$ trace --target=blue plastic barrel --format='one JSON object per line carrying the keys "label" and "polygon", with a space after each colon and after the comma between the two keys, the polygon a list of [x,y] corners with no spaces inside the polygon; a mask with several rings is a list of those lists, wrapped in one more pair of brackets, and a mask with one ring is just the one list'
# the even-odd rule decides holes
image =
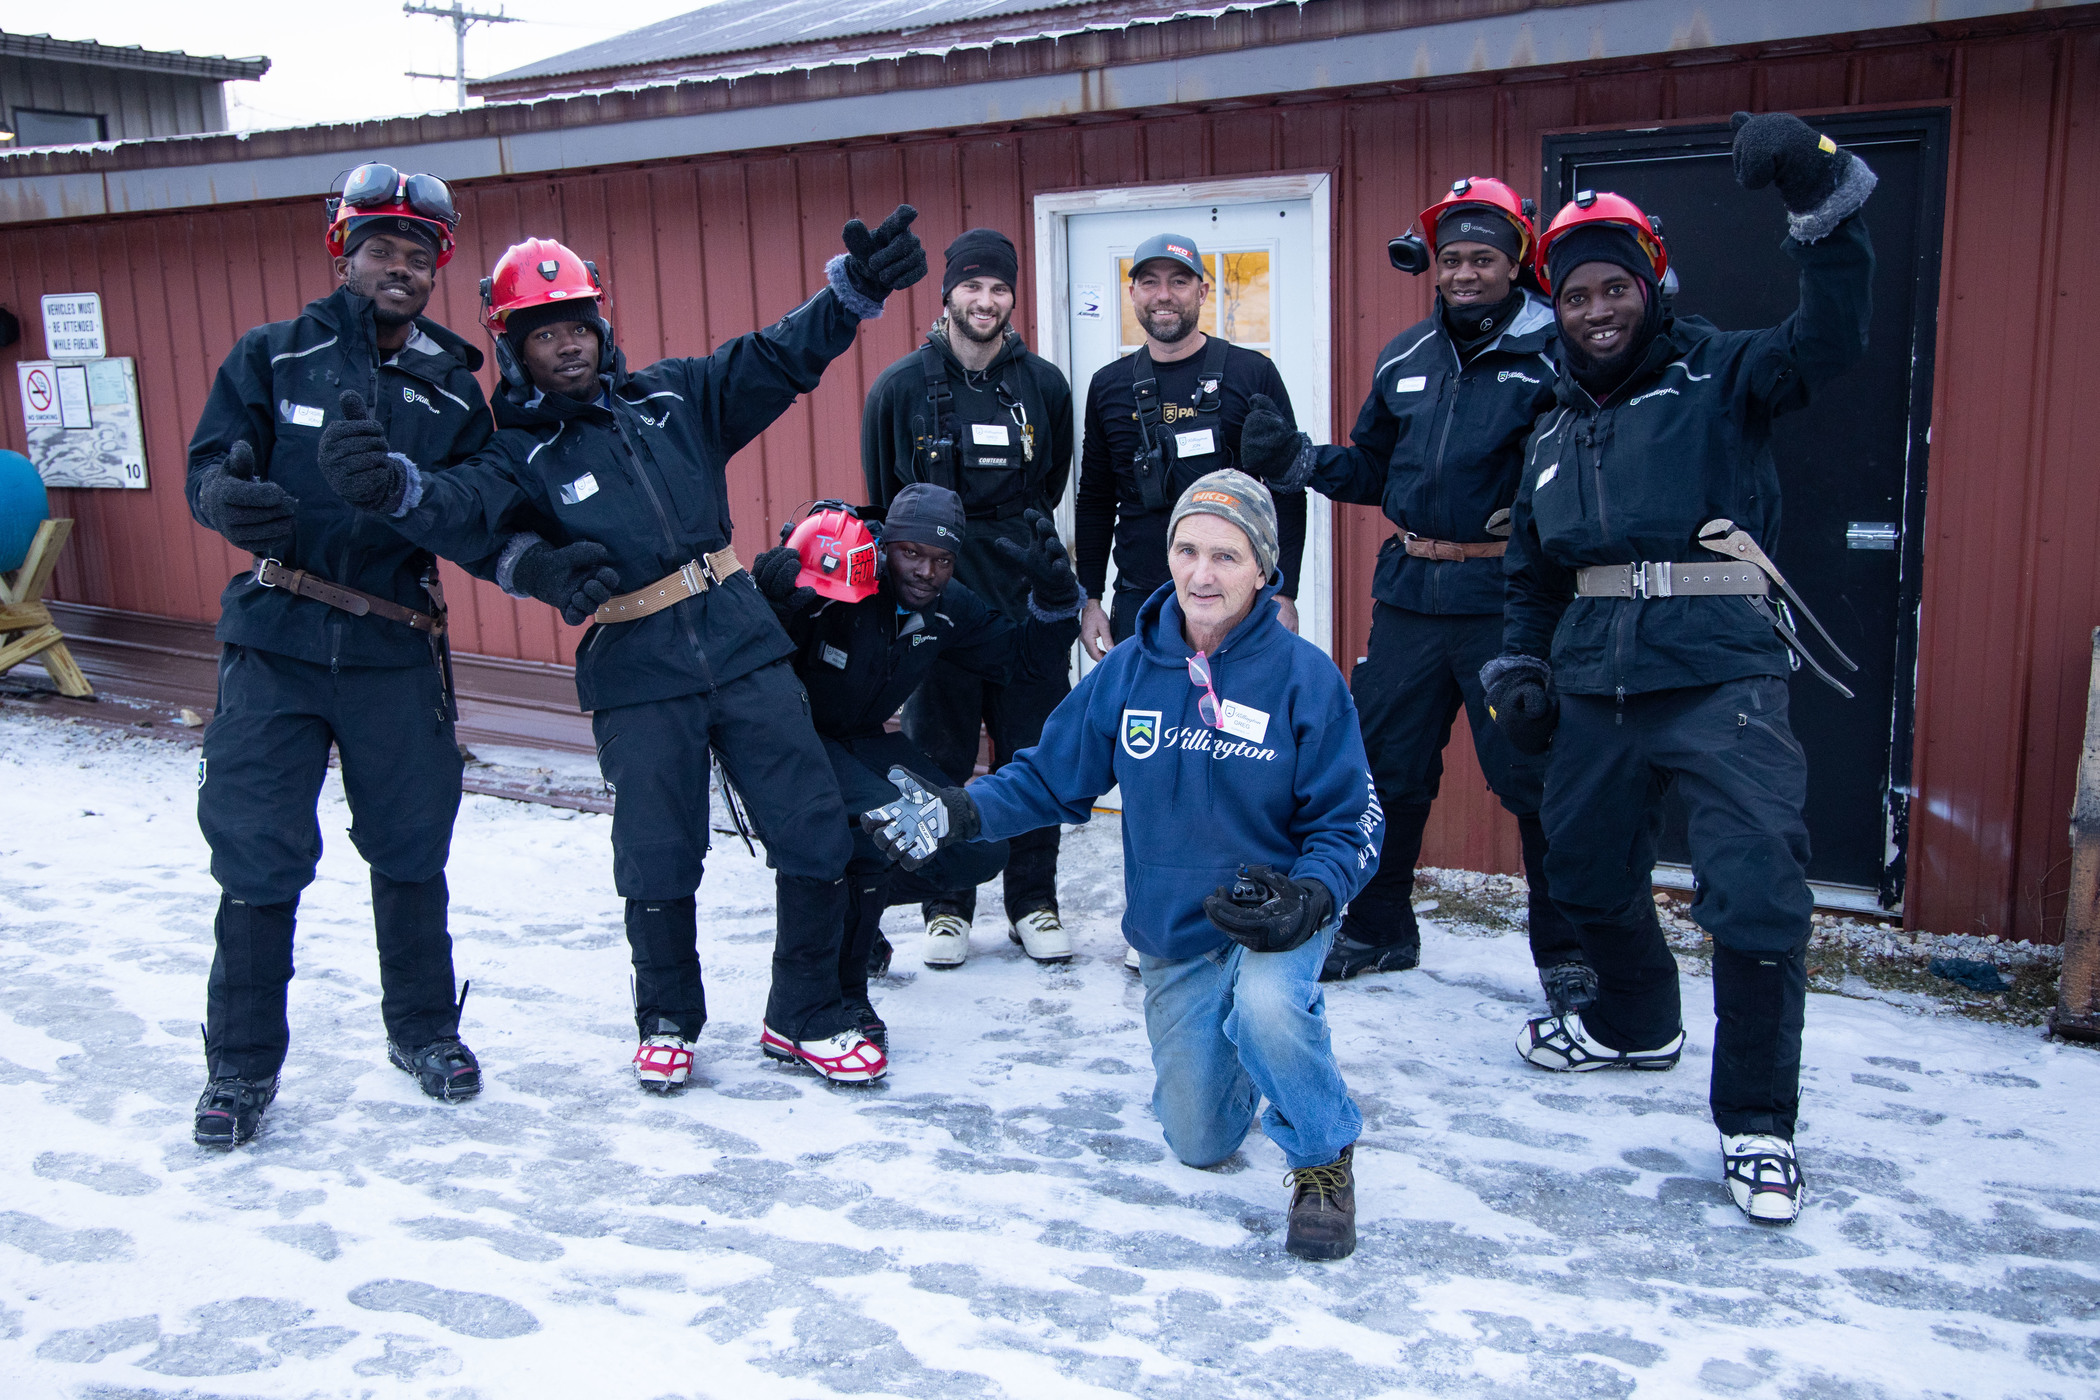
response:
{"label": "blue plastic barrel", "polygon": [[12,451],[0,450],[0,572],[11,571],[21,566],[39,526],[49,516],[49,505],[44,484],[34,465],[27,457]]}

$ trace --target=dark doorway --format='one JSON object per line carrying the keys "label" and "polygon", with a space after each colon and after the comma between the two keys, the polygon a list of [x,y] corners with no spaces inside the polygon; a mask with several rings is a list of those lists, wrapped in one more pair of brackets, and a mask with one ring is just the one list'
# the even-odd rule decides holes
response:
{"label": "dark doorway", "polygon": [[[1918,611],[1947,138],[1944,109],[1817,117],[1809,121],[1872,165],[1881,181],[1865,212],[1877,253],[1869,356],[1803,410],[1778,420],[1773,445],[1783,490],[1783,524],[1775,560],[1862,670],[1846,678],[1858,697],[1847,702],[1805,670],[1796,672],[1792,687],[1793,725],[1811,760],[1807,818],[1813,840],[1812,881],[1874,892],[1881,907],[1895,909],[1902,899],[1912,753]],[[1798,271],[1781,250],[1785,215],[1774,190],[1744,191],[1733,179],[1726,124],[1549,137],[1544,142],[1543,206],[1550,214],[1582,189],[1617,191],[1658,217],[1680,285],[1675,309],[1731,330],[1779,324],[1798,304]],[[1667,863],[1688,860],[1681,820],[1672,809],[1661,853]]]}

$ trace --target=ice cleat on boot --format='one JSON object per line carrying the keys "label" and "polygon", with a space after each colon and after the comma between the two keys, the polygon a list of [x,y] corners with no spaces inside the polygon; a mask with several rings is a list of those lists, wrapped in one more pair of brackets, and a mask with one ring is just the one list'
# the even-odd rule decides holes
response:
{"label": "ice cleat on boot", "polygon": [[1334,1260],[1348,1257],[1356,1248],[1356,1209],[1353,1179],[1353,1143],[1330,1164],[1292,1170],[1284,1180],[1295,1188],[1289,1211],[1285,1251],[1297,1257],[1312,1260]]}
{"label": "ice cleat on boot", "polygon": [[894,948],[885,935],[878,932],[870,948],[867,966],[867,976],[870,981],[888,976],[892,963]]}
{"label": "ice cleat on boot", "polygon": [[1599,989],[1596,971],[1585,962],[1569,961],[1539,968],[1539,977],[1542,988],[1554,1016],[1563,1016],[1582,1011],[1595,1001]]}
{"label": "ice cleat on boot", "polygon": [[423,1092],[435,1099],[446,1102],[459,1102],[476,1096],[482,1088],[480,1065],[470,1049],[455,1036],[438,1040],[410,1051],[389,1039],[387,1048],[389,1062],[415,1078]]}
{"label": "ice cleat on boot", "polygon": [[836,1035],[819,1040],[793,1041],[773,1030],[770,1026],[762,1025],[761,1050],[771,1058],[808,1067],[827,1079],[839,1083],[870,1083],[886,1074],[888,1066],[884,1051],[872,1042],[857,1028],[850,1028]]}
{"label": "ice cleat on boot", "polygon": [[1721,1135],[1725,1182],[1738,1208],[1755,1223],[1784,1226],[1793,1223],[1806,1203],[1805,1181],[1799,1167],[1791,1141],[1772,1134]]}
{"label": "ice cleat on boot", "polygon": [[1070,936],[1063,926],[1056,910],[1047,908],[1027,912],[1011,923],[1009,936],[1034,961],[1044,964],[1068,963],[1073,958],[1073,947]]}
{"label": "ice cleat on boot", "polygon": [[962,966],[968,957],[970,924],[955,913],[942,913],[931,918],[926,924],[926,937],[922,959],[927,968],[948,969]]}
{"label": "ice cleat on boot", "polygon": [[643,1037],[632,1061],[639,1084],[645,1089],[660,1094],[666,1094],[681,1088],[688,1082],[694,1061],[693,1042],[680,1035],[675,1024],[665,1019],[659,1019],[656,1033]]}
{"label": "ice cleat on boot", "polygon": [[844,1004],[846,1013],[860,1033],[886,1054],[887,1048],[887,1028],[869,999],[848,997]]}
{"label": "ice cleat on boot", "polygon": [[1367,973],[1411,970],[1419,965],[1420,947],[1418,942],[1372,944],[1360,942],[1348,935],[1345,927],[1336,936],[1321,969],[1319,981],[1323,983],[1342,981]]}
{"label": "ice cleat on boot", "polygon": [[275,1074],[265,1079],[244,1079],[234,1076],[212,1077],[196,1105],[193,1132],[194,1141],[200,1146],[228,1149],[250,1141],[258,1131],[265,1111],[274,1100],[280,1082]]}
{"label": "ice cleat on boot", "polygon": [[1666,1070],[1673,1068],[1681,1056],[1684,1040],[1681,1029],[1656,1050],[1622,1051],[1607,1047],[1587,1036],[1578,1012],[1528,1020],[1515,1041],[1520,1056],[1532,1065],[1546,1070],[1579,1072],[1611,1068]]}

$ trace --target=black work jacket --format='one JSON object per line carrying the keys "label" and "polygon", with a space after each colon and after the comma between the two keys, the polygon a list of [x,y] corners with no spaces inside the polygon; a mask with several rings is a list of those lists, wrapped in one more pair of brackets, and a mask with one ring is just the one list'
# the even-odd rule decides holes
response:
{"label": "black work jacket", "polygon": [[[892,364],[874,382],[863,410],[862,463],[868,502],[885,510],[903,485],[927,481],[959,492],[967,515],[964,542],[956,561],[955,578],[999,610],[1018,617],[1024,609],[1028,582],[992,544],[1001,536],[1026,546],[1032,538],[1021,516],[1030,508],[1051,515],[1069,484],[1074,446],[1072,394],[1064,374],[1052,363],[1029,352],[1023,339],[1009,328],[999,354],[983,372],[968,372],[952,353],[946,333],[930,333],[919,349]],[[928,393],[929,361],[946,397]]]}
{"label": "black work jacket", "polygon": [[[1268,394],[1286,419],[1293,418],[1288,392],[1274,362],[1258,352],[1227,344],[1214,411],[1204,411],[1198,378],[1210,345],[1187,359],[1154,367],[1158,382],[1188,383],[1192,390],[1165,403],[1160,429],[1169,471],[1160,508],[1148,507],[1135,465],[1141,439],[1135,390],[1136,353],[1122,357],[1097,370],[1089,386],[1075,514],[1074,559],[1080,583],[1090,598],[1102,598],[1111,551],[1118,573],[1117,587],[1146,597],[1168,580],[1167,527],[1175,501],[1188,484],[1207,472],[1239,465],[1238,449],[1248,401],[1254,394]],[[1306,507],[1301,491],[1276,495],[1283,597],[1297,597],[1304,546]],[[1179,435],[1209,429],[1214,450],[1201,456],[1179,456]]]}
{"label": "black work jacket", "polygon": [[1869,324],[1873,254],[1866,226],[1856,213],[1815,244],[1782,244],[1801,269],[1799,308],[1780,325],[1766,330],[1723,332],[1698,319],[1668,321],[1633,375],[1600,405],[1566,372],[1557,385],[1558,406],[1542,419],[1529,445],[1506,563],[1509,587],[1504,651],[1550,657],[1556,685],[1570,694],[1630,694],[1790,673],[1787,652],[1767,619],[1743,596],[1632,598],[1575,597],[1574,569],[1588,565],[1721,559],[1695,542],[1702,524],[1728,517],[1776,556],[1781,502],[1770,438],[1773,418],[1806,405],[1812,389],[1863,358]]}
{"label": "black work jacket", "polygon": [[810,698],[812,719],[820,736],[849,740],[879,733],[940,659],[993,684],[1061,673],[1078,634],[1077,616],[1047,623],[1024,611],[1019,620],[988,607],[968,586],[953,581],[926,609],[902,612],[887,577],[875,593],[857,603],[831,602],[788,623],[795,648],[794,665]]}
{"label": "black work jacket", "polygon": [[[1351,435],[1351,445],[1319,447],[1309,485],[1334,501],[1378,506],[1401,532],[1454,543],[1487,542],[1487,520],[1514,503],[1527,439],[1538,416],[1553,405],[1558,365],[1554,314],[1548,304],[1529,295],[1504,334],[1462,363],[1439,310],[1398,336],[1381,352],[1371,388]],[[1409,556],[1396,535],[1382,545],[1372,583],[1377,601],[1428,614],[1492,614],[1504,610],[1504,573],[1499,557],[1444,561]]]}
{"label": "black work jacket", "polygon": [[[344,287],[306,306],[298,318],[254,328],[243,335],[218,372],[189,447],[185,495],[200,524],[199,489],[236,441],[247,440],[256,456],[257,474],[282,486],[296,499],[293,539],[281,563],[426,613],[433,605],[419,581],[432,556],[381,517],[357,511],[342,501],[319,473],[316,450],[323,425],[334,418],[343,389],[362,393],[396,449],[434,472],[480,451],[495,433],[486,401],[473,373],[482,363],[482,352],[434,321],[418,318],[409,346],[381,363],[371,301]],[[252,570],[234,576],[222,593],[217,639],[324,665],[399,667],[430,665],[427,638],[404,624],[374,615],[359,616],[255,582]],[[500,544],[488,542],[455,557],[472,574],[491,579]]]}
{"label": "black work jacket", "polygon": [[[663,360],[630,374],[621,361],[608,377],[612,389],[593,402],[507,389],[496,402],[499,431],[486,452],[425,480],[421,500],[398,521],[399,529],[447,557],[478,554],[524,530],[559,546],[588,539],[608,549],[621,593],[641,589],[731,542],[726,474],[729,459],[817,384],[825,367],[852,344],[857,320],[828,288],[770,327],[731,340],[707,357]],[[788,654],[789,641],[746,571],[739,571],[701,593],[634,621],[591,625],[576,654],[580,707],[588,711],[703,693]]]}

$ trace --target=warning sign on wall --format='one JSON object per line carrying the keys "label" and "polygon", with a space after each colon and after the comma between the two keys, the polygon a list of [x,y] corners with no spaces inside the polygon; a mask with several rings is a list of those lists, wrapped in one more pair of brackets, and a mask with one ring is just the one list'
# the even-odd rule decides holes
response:
{"label": "warning sign on wall", "polygon": [[25,428],[32,431],[41,427],[62,427],[62,412],[59,402],[55,366],[48,362],[20,362],[18,366],[18,377],[23,407]]}
{"label": "warning sign on wall", "polygon": [[135,362],[129,357],[104,357],[80,365],[28,360],[17,365],[29,457],[48,487],[144,489],[148,486],[142,424],[137,394]]}
{"label": "warning sign on wall", "polygon": [[57,360],[83,360],[105,357],[107,353],[103,314],[99,293],[44,294],[41,298],[46,340],[46,355]]}

